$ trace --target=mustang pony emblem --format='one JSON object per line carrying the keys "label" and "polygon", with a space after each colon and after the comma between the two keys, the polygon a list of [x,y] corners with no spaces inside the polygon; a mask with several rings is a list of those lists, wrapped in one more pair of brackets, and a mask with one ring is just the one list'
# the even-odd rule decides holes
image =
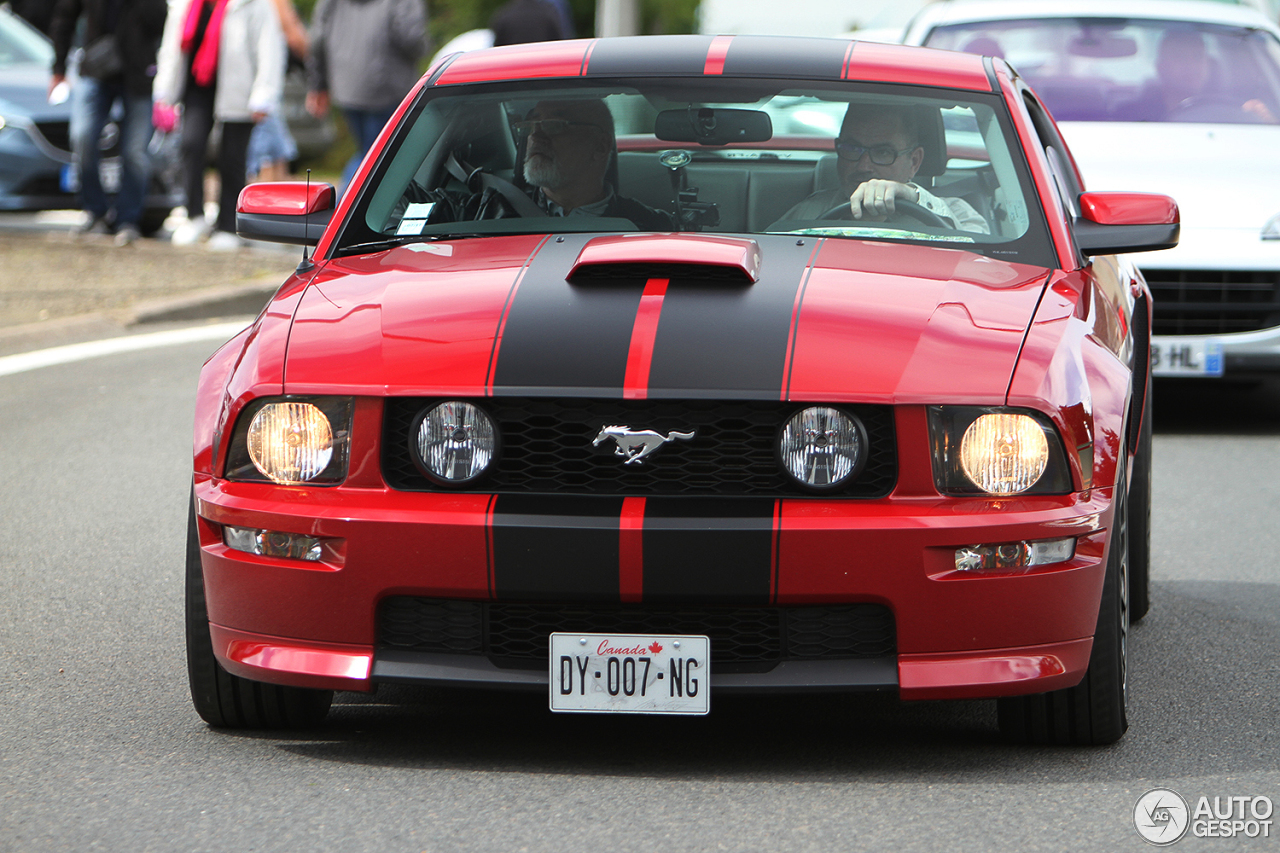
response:
{"label": "mustang pony emblem", "polygon": [[642,463],[644,459],[664,444],[675,439],[690,440],[695,436],[695,432],[671,432],[665,437],[653,430],[634,431],[624,425],[610,425],[602,427],[599,433],[593,441],[593,446],[598,446],[606,440],[611,438],[616,442],[615,455],[625,459],[624,464]]}

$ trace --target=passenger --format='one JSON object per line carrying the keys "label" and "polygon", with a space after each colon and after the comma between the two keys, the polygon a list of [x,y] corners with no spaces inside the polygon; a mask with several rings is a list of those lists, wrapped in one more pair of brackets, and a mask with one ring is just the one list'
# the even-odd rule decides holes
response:
{"label": "passenger", "polygon": [[896,209],[895,202],[900,199],[917,204],[942,218],[948,225],[962,231],[990,233],[989,225],[973,207],[962,199],[938,197],[912,181],[924,161],[925,152],[919,143],[920,135],[915,116],[908,108],[851,104],[847,110],[836,143],[837,171],[841,184],[838,188],[816,192],[797,204],[783,216],[782,220],[812,220],[847,202],[854,220],[873,222],[916,220]]}
{"label": "passenger", "polygon": [[1155,78],[1147,83],[1133,101],[1116,105],[1115,116],[1121,121],[1235,120],[1246,123],[1276,123],[1276,118],[1264,102],[1255,98],[1234,97],[1227,92],[1215,89],[1214,64],[1202,34],[1193,30],[1171,29],[1160,39],[1155,62]]}
{"label": "passenger", "polygon": [[552,216],[577,216],[584,215],[626,218],[643,231],[674,231],[674,221],[666,212],[653,209],[636,200],[618,195],[606,178],[617,152],[613,119],[608,107],[599,98],[539,102],[515,128],[524,140],[523,178],[534,189],[533,198],[538,206]]}

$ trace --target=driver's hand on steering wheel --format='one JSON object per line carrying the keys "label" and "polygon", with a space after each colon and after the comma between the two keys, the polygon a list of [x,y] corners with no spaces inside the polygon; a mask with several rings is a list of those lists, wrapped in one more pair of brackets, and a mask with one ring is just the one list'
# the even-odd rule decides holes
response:
{"label": "driver's hand on steering wheel", "polygon": [[895,213],[895,199],[901,199],[914,203],[918,202],[919,194],[915,188],[900,182],[882,179],[869,179],[858,186],[850,196],[850,204],[853,218],[871,221],[884,221]]}

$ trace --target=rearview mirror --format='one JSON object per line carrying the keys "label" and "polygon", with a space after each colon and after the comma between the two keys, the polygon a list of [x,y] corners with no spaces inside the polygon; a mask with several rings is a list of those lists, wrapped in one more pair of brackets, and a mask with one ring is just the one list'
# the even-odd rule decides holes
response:
{"label": "rearview mirror", "polygon": [[333,185],[325,183],[290,182],[264,182],[245,186],[238,199],[236,214],[236,233],[248,239],[299,245],[316,245],[328,224],[335,207],[336,194]]}
{"label": "rearview mirror", "polygon": [[1180,214],[1176,203],[1171,197],[1157,194],[1121,192],[1085,192],[1079,196],[1080,217],[1074,223],[1074,233],[1081,252],[1086,255],[1108,254],[1159,250],[1176,246],[1180,235]]}
{"label": "rearview mirror", "polygon": [[691,107],[684,110],[666,110],[659,113],[655,122],[655,136],[663,141],[686,142],[716,146],[734,143],[767,141],[772,138],[772,124],[768,114],[754,110],[736,109],[697,108]]}

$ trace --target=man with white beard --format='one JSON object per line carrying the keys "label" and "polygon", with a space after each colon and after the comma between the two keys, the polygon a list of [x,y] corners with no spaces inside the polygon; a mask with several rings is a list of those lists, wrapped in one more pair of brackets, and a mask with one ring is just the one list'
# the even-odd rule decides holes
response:
{"label": "man with white beard", "polygon": [[606,178],[616,147],[613,119],[607,106],[599,98],[539,102],[514,129],[525,142],[523,173],[525,181],[535,189],[534,201],[551,216],[574,216],[587,215],[630,219],[641,231],[672,231],[676,226],[668,213],[650,208],[636,200],[619,196]]}

